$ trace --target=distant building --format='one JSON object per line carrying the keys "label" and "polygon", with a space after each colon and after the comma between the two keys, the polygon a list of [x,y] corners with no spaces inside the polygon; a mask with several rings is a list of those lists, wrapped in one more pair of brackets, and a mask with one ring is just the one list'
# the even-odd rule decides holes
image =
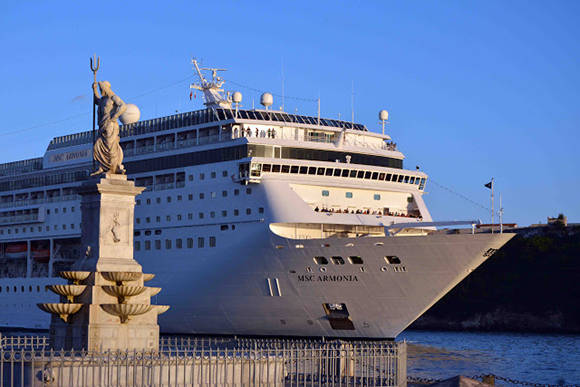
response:
{"label": "distant building", "polygon": [[561,225],[565,227],[568,225],[566,216],[562,214],[559,214],[558,217],[554,218],[550,217],[547,217],[547,221],[548,225]]}

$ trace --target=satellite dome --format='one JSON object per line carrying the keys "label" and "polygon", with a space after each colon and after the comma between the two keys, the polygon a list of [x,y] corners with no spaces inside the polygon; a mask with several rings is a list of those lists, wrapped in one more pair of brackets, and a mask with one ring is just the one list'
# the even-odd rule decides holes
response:
{"label": "satellite dome", "polygon": [[237,91],[233,93],[233,102],[238,103],[240,103],[242,100],[242,93],[238,91]]}
{"label": "satellite dome", "polygon": [[379,119],[382,121],[387,121],[389,115],[387,110],[381,110],[379,113]]}
{"label": "satellite dome", "polygon": [[134,123],[138,121],[139,121],[140,115],[140,111],[138,107],[136,105],[132,104],[126,104],[126,109],[124,113],[120,116],[120,121],[125,125]]}
{"label": "satellite dome", "polygon": [[266,92],[261,95],[261,99],[260,102],[266,109],[273,104],[273,98],[272,94]]}

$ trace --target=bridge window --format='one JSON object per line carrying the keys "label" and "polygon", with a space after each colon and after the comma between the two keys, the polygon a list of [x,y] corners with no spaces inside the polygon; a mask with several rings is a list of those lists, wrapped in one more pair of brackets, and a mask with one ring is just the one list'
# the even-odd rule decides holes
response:
{"label": "bridge window", "polygon": [[297,166],[291,166],[290,173],[295,174],[297,174],[299,171],[299,167]]}
{"label": "bridge window", "polygon": [[280,165],[273,165],[272,168],[272,172],[279,173],[280,171]]}
{"label": "bridge window", "polygon": [[353,198],[353,193],[351,192],[346,192],[345,195],[346,198]]}
{"label": "bridge window", "polygon": [[373,172],[371,178],[373,180],[377,180],[378,178],[378,172]]}
{"label": "bridge window", "polygon": [[381,195],[379,194],[374,194],[373,198],[375,199],[373,200],[379,200],[381,199]]}
{"label": "bridge window", "polygon": [[271,170],[271,164],[263,164],[262,167],[262,172],[270,172]]}
{"label": "bridge window", "polygon": [[284,173],[289,173],[290,167],[289,165],[282,165],[281,168],[281,172]]}
{"label": "bridge window", "polygon": [[397,174],[393,174],[392,177],[391,181],[396,182],[397,182],[398,176]]}
{"label": "bridge window", "polygon": [[328,176],[332,176],[333,174],[333,168],[327,168],[325,172],[325,175]]}
{"label": "bridge window", "polygon": [[405,176],[404,179],[404,183],[409,183],[409,176]]}
{"label": "bridge window", "polygon": [[329,195],[329,191],[327,190],[322,190],[322,196],[324,197],[328,197]]}
{"label": "bridge window", "polygon": [[366,171],[359,170],[361,171],[357,171],[357,175],[356,177],[360,179],[363,178],[364,178],[364,172]]}
{"label": "bridge window", "polygon": [[347,169],[343,169],[341,175],[343,177],[348,177],[349,175],[349,170]]}
{"label": "bridge window", "polygon": [[314,262],[319,265],[326,265],[328,264],[328,260],[325,257],[321,256],[317,256],[313,258]]}
{"label": "bridge window", "polygon": [[398,180],[399,183],[403,182],[403,180],[405,176],[403,175],[399,175]]}
{"label": "bridge window", "polygon": [[409,182],[410,184],[414,184],[415,178],[416,177],[410,177],[410,181]]}
{"label": "bridge window", "polygon": [[315,175],[316,173],[316,167],[309,167],[308,170],[308,174],[311,175]]}
{"label": "bridge window", "polygon": [[301,166],[299,172],[301,174],[307,174],[308,169],[309,168],[305,166]]}

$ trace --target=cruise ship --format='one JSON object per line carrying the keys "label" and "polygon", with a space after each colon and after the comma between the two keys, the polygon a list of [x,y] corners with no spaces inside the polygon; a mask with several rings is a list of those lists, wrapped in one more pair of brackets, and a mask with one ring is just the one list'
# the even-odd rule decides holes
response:
{"label": "cruise ship", "polygon": [[[208,75],[193,61],[200,81],[191,86],[204,94],[204,109],[122,125],[120,135],[128,177],[147,189],[135,199],[134,256],[146,272],[157,274],[151,283],[164,289],[153,302],[172,306],[159,320],[162,333],[355,338],[395,338],[398,334],[510,239],[513,234],[433,234],[434,223],[423,199],[428,177],[422,171],[403,168],[404,155],[387,134],[369,131],[364,124],[272,110],[272,94],[262,94],[263,109],[242,109],[240,93],[226,93],[216,68]],[[80,198],[76,190],[93,172],[91,131],[53,138],[43,157],[0,164],[0,327],[48,329],[50,316],[37,308],[37,302],[57,302],[58,298],[44,287],[59,282],[58,273],[73,268],[82,255],[80,243],[81,225]]]}

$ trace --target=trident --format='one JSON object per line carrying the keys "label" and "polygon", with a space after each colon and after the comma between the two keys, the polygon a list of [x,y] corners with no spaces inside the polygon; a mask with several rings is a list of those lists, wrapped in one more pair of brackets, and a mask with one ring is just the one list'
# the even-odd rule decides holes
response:
{"label": "trident", "polygon": [[[93,58],[90,58],[90,68],[93,73],[94,77],[94,83],[98,82],[97,81],[97,71],[99,70],[100,64],[100,59],[101,58],[97,57],[94,53]],[[94,148],[95,142],[95,98],[93,95],[93,104],[92,102],[93,110],[92,135],[93,151],[93,170],[95,170]],[[94,66],[95,61],[96,62],[96,66]]]}

